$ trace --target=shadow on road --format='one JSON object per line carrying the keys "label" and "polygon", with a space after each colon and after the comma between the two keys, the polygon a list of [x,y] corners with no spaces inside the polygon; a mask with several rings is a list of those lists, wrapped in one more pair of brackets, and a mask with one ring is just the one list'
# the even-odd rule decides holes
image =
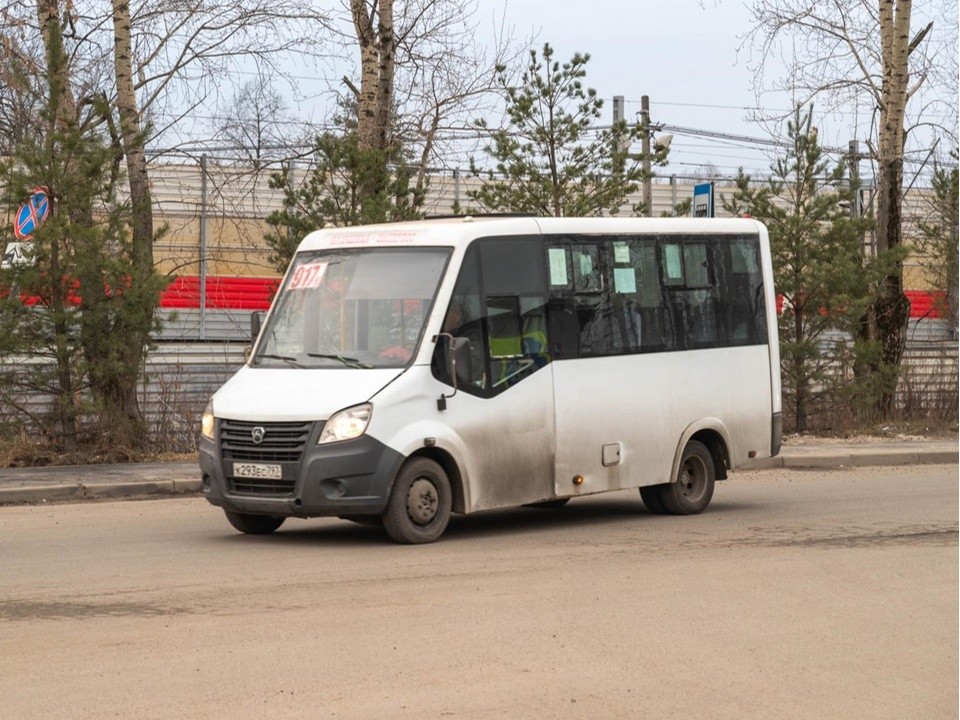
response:
{"label": "shadow on road", "polygon": [[[566,531],[582,533],[596,526],[620,526],[639,523],[650,528],[653,524],[695,522],[694,518],[652,514],[643,505],[639,497],[635,499],[623,496],[616,498],[586,498],[572,501],[564,507],[551,509],[523,507],[479,512],[468,515],[453,515],[444,535],[439,542],[446,544],[505,535],[519,536],[536,533]],[[394,544],[388,537],[382,527],[363,525],[337,518],[322,518],[308,520],[290,519],[273,535],[252,536],[233,533],[228,529],[221,540],[233,543],[274,543],[298,545],[323,544],[327,546],[368,545],[372,543]],[[714,501],[704,517],[714,514],[748,509],[743,503]]]}

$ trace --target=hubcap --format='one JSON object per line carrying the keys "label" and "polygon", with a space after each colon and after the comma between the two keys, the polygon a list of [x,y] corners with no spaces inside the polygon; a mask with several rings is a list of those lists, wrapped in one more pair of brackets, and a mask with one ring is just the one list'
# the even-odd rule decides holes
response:
{"label": "hubcap", "polygon": [[436,516],[439,506],[439,498],[436,488],[432,482],[425,478],[419,478],[411,484],[407,498],[407,512],[413,522],[419,525],[427,525]]}
{"label": "hubcap", "polygon": [[706,469],[700,459],[695,457],[690,457],[685,461],[681,467],[678,480],[680,485],[682,494],[689,500],[695,502],[699,500],[705,492],[707,487],[706,476]]}

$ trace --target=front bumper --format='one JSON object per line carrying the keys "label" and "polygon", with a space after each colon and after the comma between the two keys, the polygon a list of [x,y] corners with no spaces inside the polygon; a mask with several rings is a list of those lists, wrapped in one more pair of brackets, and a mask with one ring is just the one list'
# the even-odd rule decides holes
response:
{"label": "front bumper", "polygon": [[292,493],[285,496],[264,495],[232,491],[225,472],[231,461],[222,461],[218,443],[201,437],[199,459],[203,482],[203,494],[210,503],[235,512],[283,517],[304,517],[359,515],[379,515],[384,511],[394,479],[404,459],[402,455],[372,437],[367,436],[327,445],[318,445],[313,432],[300,461],[294,469],[296,479]]}

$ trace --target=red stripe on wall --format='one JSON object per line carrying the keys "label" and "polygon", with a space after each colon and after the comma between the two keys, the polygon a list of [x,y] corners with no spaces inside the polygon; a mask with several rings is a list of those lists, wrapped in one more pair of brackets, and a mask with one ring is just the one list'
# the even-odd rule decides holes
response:
{"label": "red stripe on wall", "polygon": [[[210,309],[253,310],[267,310],[280,282],[280,278],[209,276],[206,282],[206,307]],[[161,295],[159,307],[173,309],[200,309],[200,278],[196,276],[178,276]]]}
{"label": "red stripe on wall", "polygon": [[945,293],[941,291],[914,291],[908,290],[904,292],[911,304],[910,318],[941,318],[940,309],[945,299]]}
{"label": "red stripe on wall", "polygon": [[[207,308],[229,310],[267,310],[280,284],[280,278],[209,276],[207,280]],[[200,309],[200,278],[196,276],[177,276],[161,294],[160,307],[168,309]],[[910,318],[941,318],[939,308],[944,296],[944,292],[907,290],[905,294],[911,304]],[[78,286],[76,282],[69,294],[69,303],[78,304],[79,298],[75,296]],[[23,303],[30,305],[39,304],[40,298],[22,296]],[[777,295],[777,312],[782,312],[784,299]]]}

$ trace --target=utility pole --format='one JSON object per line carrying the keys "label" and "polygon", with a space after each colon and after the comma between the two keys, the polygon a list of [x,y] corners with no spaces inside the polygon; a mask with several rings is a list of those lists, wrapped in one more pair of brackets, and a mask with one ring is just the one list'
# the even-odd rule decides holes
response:
{"label": "utility pole", "polygon": [[651,150],[650,143],[651,129],[649,107],[649,98],[646,94],[641,97],[641,107],[642,145],[641,149],[642,155],[642,169],[643,173],[642,186],[642,199],[647,217],[652,217],[652,191],[650,154]]}
{"label": "utility pole", "polygon": [[207,204],[207,154],[202,154],[200,160],[201,187],[200,228],[199,247],[200,301],[199,305],[200,317],[199,335],[201,341],[206,340],[207,281],[207,219],[208,215]]}

